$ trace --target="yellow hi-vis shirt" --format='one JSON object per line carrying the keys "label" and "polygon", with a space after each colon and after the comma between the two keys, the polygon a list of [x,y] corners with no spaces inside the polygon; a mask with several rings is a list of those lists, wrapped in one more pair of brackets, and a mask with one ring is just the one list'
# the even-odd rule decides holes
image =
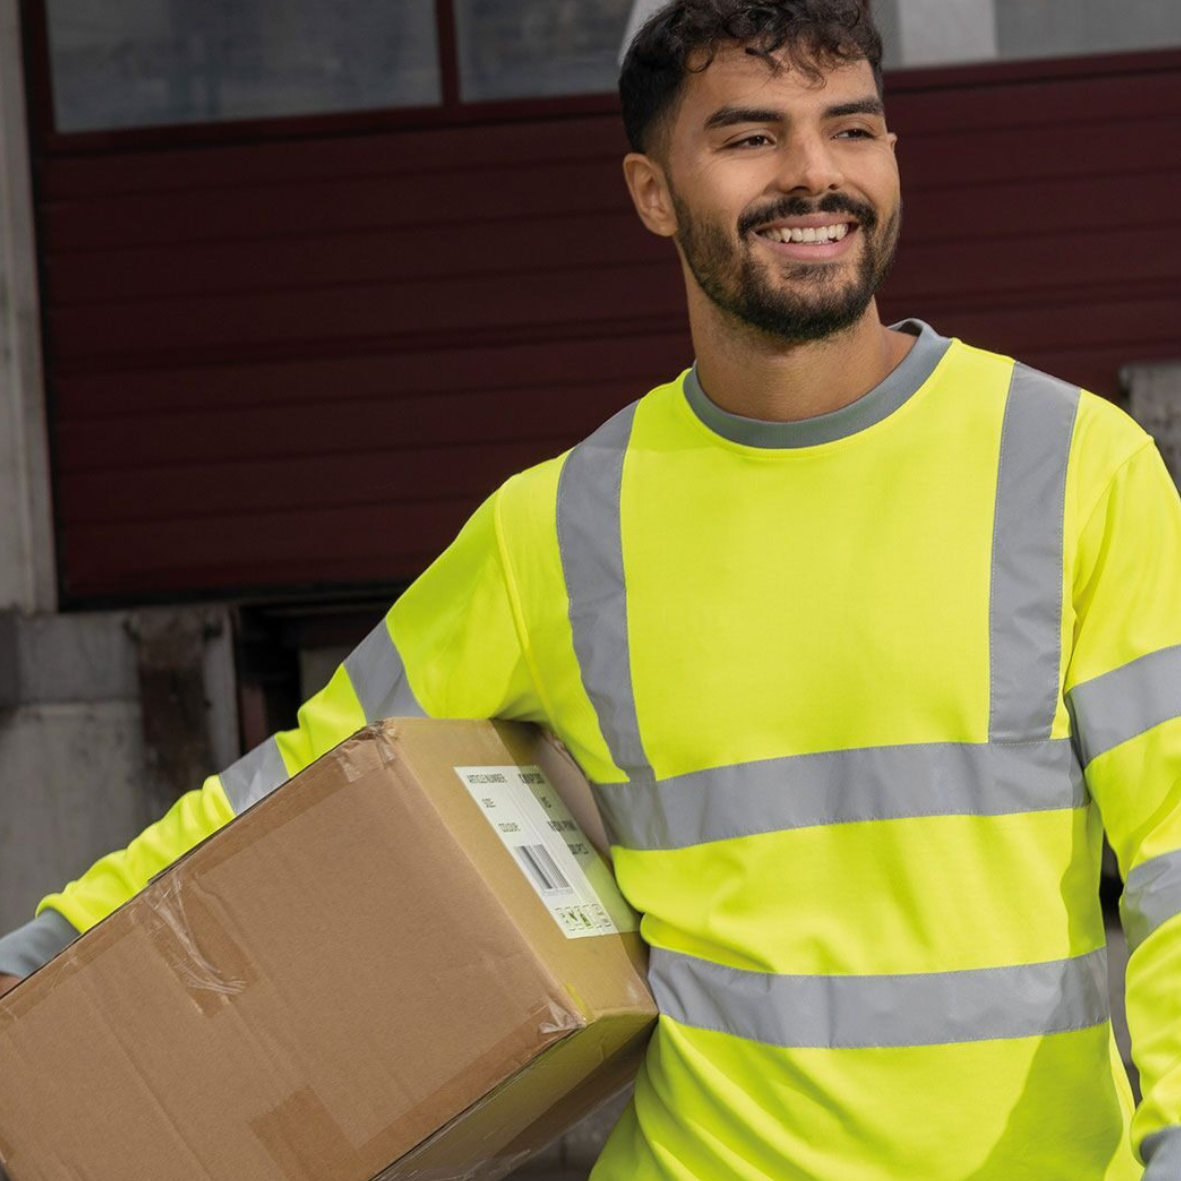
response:
{"label": "yellow hi-vis shirt", "polygon": [[[629,406],[569,453],[509,479],[299,714],[299,728],[275,736],[184,800],[141,838],[41,904],[42,920],[87,929],[178,854],[369,720],[396,714],[530,719],[553,727],[596,786],[622,891],[641,914],[661,1016],[635,1091],[592,1174],[593,1181],[1117,1181],[1181,1178],[1181,501],[1149,436],[1108,401],[911,320],[895,326],[918,337],[911,352],[881,384],[843,410],[795,423],[762,423],[721,411],[690,370]],[[1126,881],[1121,911],[1131,947],[1127,1011],[1146,1096],[1137,1114],[1109,1024],[1099,873],[1105,827]]]}

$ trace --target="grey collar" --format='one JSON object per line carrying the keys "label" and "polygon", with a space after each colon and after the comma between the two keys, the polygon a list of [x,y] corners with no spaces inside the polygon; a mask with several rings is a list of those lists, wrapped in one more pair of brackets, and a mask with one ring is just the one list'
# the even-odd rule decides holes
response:
{"label": "grey collar", "polygon": [[926,322],[911,318],[889,326],[894,329],[907,332],[919,338],[906,357],[881,383],[853,402],[835,411],[794,422],[775,422],[736,415],[721,408],[708,397],[698,379],[696,364],[687,372],[683,384],[685,397],[696,416],[714,432],[731,441],[749,446],[765,448],[798,448],[829,442],[863,430],[890,415],[925,384],[951,344],[951,339],[940,335]]}

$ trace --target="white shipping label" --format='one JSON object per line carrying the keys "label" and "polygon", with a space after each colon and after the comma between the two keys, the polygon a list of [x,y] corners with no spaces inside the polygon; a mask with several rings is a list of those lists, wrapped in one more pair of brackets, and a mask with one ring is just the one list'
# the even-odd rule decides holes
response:
{"label": "white shipping label", "polygon": [[556,790],[538,767],[488,766],[454,768],[516,862],[567,938],[587,937],[637,929],[637,916],[621,895],[609,867],[583,834]]}

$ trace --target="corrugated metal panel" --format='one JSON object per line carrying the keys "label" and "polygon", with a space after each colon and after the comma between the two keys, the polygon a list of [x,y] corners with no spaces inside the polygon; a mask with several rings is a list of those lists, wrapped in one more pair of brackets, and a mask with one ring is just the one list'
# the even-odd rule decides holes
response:
{"label": "corrugated metal panel", "polygon": [[[477,502],[511,472],[562,450],[627,401],[691,361],[679,268],[669,245],[645,233],[631,211],[618,162],[627,147],[614,110],[530,121],[237,143],[71,152],[58,140],[39,160],[39,206],[63,594],[73,602],[395,584],[412,578],[448,541]],[[880,305],[887,320],[917,314],[947,333],[1006,352],[1112,397],[1122,363],[1181,355],[1181,221],[1172,213],[1180,180],[1181,53],[909,73],[888,79],[890,122],[898,133],[906,216],[901,250]]]}

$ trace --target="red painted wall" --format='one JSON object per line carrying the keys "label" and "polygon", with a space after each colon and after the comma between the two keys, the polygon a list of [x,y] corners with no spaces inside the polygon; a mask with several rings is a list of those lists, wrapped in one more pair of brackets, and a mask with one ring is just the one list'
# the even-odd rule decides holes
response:
{"label": "red painted wall", "polygon": [[[479,500],[511,472],[563,450],[621,406],[691,363],[680,274],[671,246],[645,233],[632,212],[618,163],[626,148],[614,99],[539,104],[536,114],[414,128],[336,120],[309,127],[222,127],[209,136],[35,137],[35,163],[60,570],[64,600],[77,605],[199,595],[221,597],[389,588],[409,580],[447,543]],[[1108,396],[1117,396],[1122,363],[1181,356],[1181,52],[897,73],[886,79],[890,124],[898,133],[906,217],[898,262],[879,302],[887,321],[915,314],[945,333],[1011,354]]]}

